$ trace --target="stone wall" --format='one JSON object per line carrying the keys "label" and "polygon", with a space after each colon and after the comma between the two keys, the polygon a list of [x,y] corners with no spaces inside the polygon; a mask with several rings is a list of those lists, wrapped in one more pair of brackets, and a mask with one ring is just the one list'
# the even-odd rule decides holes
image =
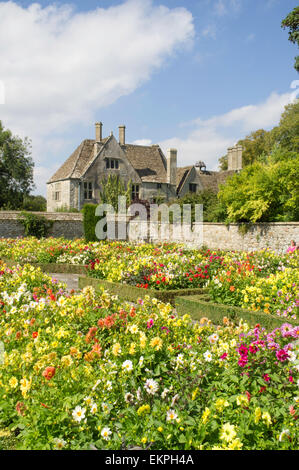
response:
{"label": "stone wall", "polygon": [[[49,236],[58,237],[64,237],[68,239],[80,238],[83,237],[83,215],[80,213],[62,213],[57,212],[52,213],[48,212],[35,212],[35,214],[44,216],[48,219],[53,221],[53,225],[49,232]],[[18,220],[19,215],[20,213],[16,211],[0,211],[0,238],[15,238],[24,236],[24,229],[22,224]]]}
{"label": "stone wall", "polygon": [[[185,243],[192,247],[198,247],[203,244],[212,249],[239,250],[249,251],[268,248],[280,251],[285,251],[290,244],[291,239],[299,243],[299,222],[292,222],[286,223],[282,222],[254,224],[248,227],[248,232],[242,235],[237,224],[226,225],[221,223],[205,223],[202,225],[195,225],[191,232],[186,226],[181,230],[177,227],[170,226],[169,231],[165,226],[158,224],[152,226],[145,224],[140,231],[140,222],[132,220],[127,225],[128,240],[139,242],[152,242],[167,241]],[[64,237],[68,239],[80,238],[83,237],[83,215],[80,213],[47,213],[36,213],[44,216],[54,222],[49,235],[55,237]],[[0,237],[15,238],[25,235],[23,227],[17,220],[19,213],[12,211],[0,211]]]}

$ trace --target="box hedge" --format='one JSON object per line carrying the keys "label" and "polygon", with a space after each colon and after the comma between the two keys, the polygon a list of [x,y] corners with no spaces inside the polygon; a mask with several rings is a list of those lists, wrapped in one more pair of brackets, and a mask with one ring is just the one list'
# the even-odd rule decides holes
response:
{"label": "box hedge", "polygon": [[252,311],[233,306],[221,304],[215,304],[209,301],[209,296],[205,294],[204,295],[184,296],[179,296],[175,298],[175,304],[177,311],[180,315],[188,314],[195,320],[199,320],[203,317],[207,317],[209,319],[215,324],[222,324],[224,316],[237,323],[241,318],[242,319],[251,326],[258,324],[267,329],[273,329],[282,326],[283,323],[289,323],[294,325],[298,325],[298,321],[291,319],[277,317],[260,311]]}

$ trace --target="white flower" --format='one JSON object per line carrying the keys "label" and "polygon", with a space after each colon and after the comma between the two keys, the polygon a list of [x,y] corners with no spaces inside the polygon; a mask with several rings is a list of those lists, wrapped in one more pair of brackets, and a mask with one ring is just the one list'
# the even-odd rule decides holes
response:
{"label": "white flower", "polygon": [[133,394],[129,393],[126,393],[125,395],[125,399],[126,403],[132,403],[134,399],[134,398]]}
{"label": "white flower", "polygon": [[293,351],[288,351],[289,357],[288,356],[289,361],[294,362],[296,361],[296,357],[297,357],[295,352]]}
{"label": "white flower", "polygon": [[281,442],[284,438],[285,437],[289,435],[290,433],[289,429],[283,429],[280,435],[279,436],[279,441]]}
{"label": "white flower", "polygon": [[166,420],[169,421],[173,421],[177,419],[178,417],[178,416],[174,410],[171,409],[167,411],[167,413]]}
{"label": "white flower", "polygon": [[157,382],[155,380],[151,379],[147,379],[146,383],[145,383],[144,387],[148,394],[154,395],[157,391],[159,387]]}
{"label": "white flower", "polygon": [[163,399],[166,398],[166,397],[170,390],[166,388],[165,388],[161,394],[161,396]]}
{"label": "white flower", "polygon": [[217,334],[215,333],[213,334],[212,335],[208,337],[208,339],[211,344],[215,344],[218,340],[219,338]]}
{"label": "white flower", "polygon": [[133,334],[135,334],[139,332],[138,326],[134,324],[130,326],[129,331]]}
{"label": "white flower", "polygon": [[142,356],[140,356],[139,363],[140,368],[142,366],[144,361],[144,357]]}
{"label": "white flower", "polygon": [[67,443],[67,442],[62,439],[56,438],[54,438],[53,441],[55,444],[55,449],[58,449],[59,450],[63,448]]}
{"label": "white flower", "polygon": [[76,406],[72,414],[74,420],[78,422],[85,418],[85,414],[86,410],[85,408],[81,408],[80,406]]}
{"label": "white flower", "polygon": [[97,412],[97,405],[96,403],[92,403],[90,407],[91,413],[94,414]]}
{"label": "white flower", "polygon": [[111,431],[108,427],[104,427],[101,432],[101,435],[104,440],[108,441],[111,438],[109,437],[112,433]]}
{"label": "white flower", "polygon": [[106,383],[105,387],[108,391],[112,390],[112,382],[108,380]]}
{"label": "white flower", "polygon": [[122,369],[127,371],[128,372],[132,370],[133,368],[133,366],[132,361],[128,360],[127,360],[125,361],[124,361],[122,365]]}
{"label": "white flower", "polygon": [[204,353],[203,357],[204,355],[204,359],[208,362],[211,362],[212,360],[212,355],[210,351],[208,350]]}

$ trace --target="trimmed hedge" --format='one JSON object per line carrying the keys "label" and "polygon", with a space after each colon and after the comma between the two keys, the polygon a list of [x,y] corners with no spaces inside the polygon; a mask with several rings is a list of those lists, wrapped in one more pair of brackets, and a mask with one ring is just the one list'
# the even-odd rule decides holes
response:
{"label": "trimmed hedge", "polygon": [[188,314],[195,320],[199,320],[203,317],[207,317],[215,324],[222,324],[223,317],[226,317],[236,322],[242,319],[252,326],[259,324],[267,329],[273,329],[277,327],[281,327],[282,324],[287,322],[293,325],[298,325],[298,320],[277,317],[265,313],[261,311],[252,311],[243,309],[239,307],[232,306],[221,304],[215,304],[208,301],[208,295],[195,295],[193,296],[178,296],[175,300],[175,304],[177,311],[180,315]]}
{"label": "trimmed hedge", "polygon": [[98,241],[98,239],[95,231],[97,222],[101,219],[100,217],[96,216],[95,217],[95,212],[97,205],[89,203],[84,205],[82,210],[83,214],[83,224],[85,241],[87,242],[91,242]]}
{"label": "trimmed hedge", "polygon": [[172,290],[166,291],[162,291],[139,288],[131,285],[111,282],[103,279],[98,279],[85,276],[84,277],[80,276],[79,279],[79,288],[81,289],[87,286],[91,286],[98,290],[102,288],[114,294],[127,301],[136,302],[138,298],[142,298],[146,295],[150,296],[151,298],[155,298],[166,303],[170,302],[173,306],[175,303],[175,298],[178,296],[184,296],[200,294],[206,291],[201,288]]}
{"label": "trimmed hedge", "polygon": [[45,263],[22,263],[15,261],[2,258],[0,259],[9,267],[11,267],[19,265],[24,266],[25,264],[29,264],[34,267],[39,268],[45,273],[59,273],[82,274],[86,274],[87,268],[83,265],[67,264]]}

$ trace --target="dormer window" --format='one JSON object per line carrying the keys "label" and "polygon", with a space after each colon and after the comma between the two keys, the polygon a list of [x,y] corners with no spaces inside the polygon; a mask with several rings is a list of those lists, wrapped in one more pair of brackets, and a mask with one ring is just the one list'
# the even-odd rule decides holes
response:
{"label": "dormer window", "polygon": [[106,169],[119,169],[119,161],[117,159],[107,158],[106,161]]}
{"label": "dormer window", "polygon": [[91,182],[84,182],[84,198],[85,200],[89,200],[93,199],[93,183]]}

